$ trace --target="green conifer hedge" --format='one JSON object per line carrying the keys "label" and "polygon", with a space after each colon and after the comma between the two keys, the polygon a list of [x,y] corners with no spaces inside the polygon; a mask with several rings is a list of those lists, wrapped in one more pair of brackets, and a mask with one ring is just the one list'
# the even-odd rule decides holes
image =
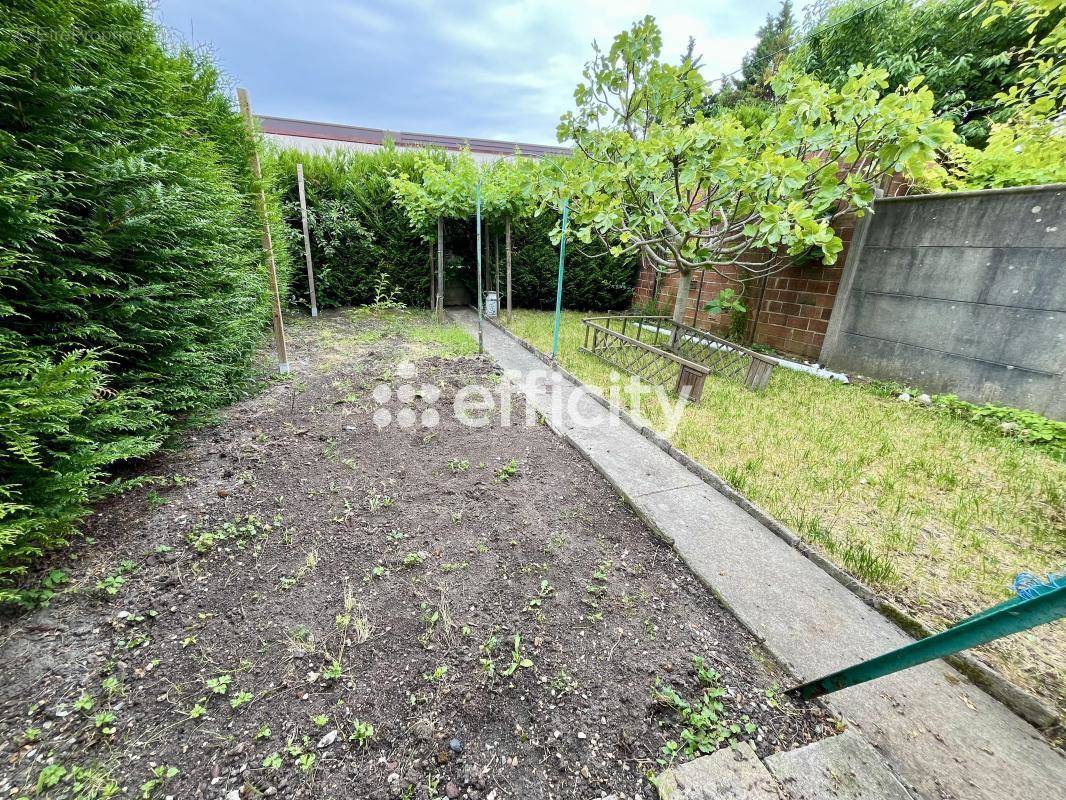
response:
{"label": "green conifer hedge", "polygon": [[[215,68],[202,57],[164,47],[144,5],[130,0],[18,0],[7,2],[0,20],[0,600],[18,599],[11,587],[33,556],[63,541],[92,500],[107,488],[111,467],[153,451],[178,421],[233,399],[243,388],[270,312],[248,158],[251,143]],[[289,280],[287,253],[279,262],[284,284]]]}

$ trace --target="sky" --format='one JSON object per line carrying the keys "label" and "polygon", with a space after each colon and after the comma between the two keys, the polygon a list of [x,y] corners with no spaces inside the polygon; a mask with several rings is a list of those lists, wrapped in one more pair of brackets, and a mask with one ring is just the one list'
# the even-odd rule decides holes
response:
{"label": "sky", "polygon": [[537,144],[554,144],[559,115],[573,107],[573,92],[596,39],[602,46],[644,14],[653,13],[663,30],[664,56],[676,62],[693,35],[708,79],[739,68],[742,56],[755,42],[755,31],[780,0],[676,0],[672,2],[549,0],[473,0],[466,2],[417,0],[156,0],[155,17],[171,37],[209,50],[231,81],[248,89],[254,111],[261,114],[415,132],[499,139]]}

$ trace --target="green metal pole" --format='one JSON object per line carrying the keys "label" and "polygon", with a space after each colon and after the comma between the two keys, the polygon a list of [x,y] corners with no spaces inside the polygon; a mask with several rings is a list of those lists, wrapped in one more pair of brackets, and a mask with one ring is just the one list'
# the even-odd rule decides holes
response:
{"label": "green metal pole", "polygon": [[477,297],[478,319],[478,338],[479,354],[483,353],[483,309],[482,286],[482,249],[481,212],[481,180],[479,179],[476,186],[476,225],[477,231],[476,238],[477,260]]}
{"label": "green metal pole", "polygon": [[568,218],[568,198],[564,198],[562,206],[562,214],[560,247],[555,314],[553,332],[552,363],[556,363],[558,351],[564,271],[566,237]]}
{"label": "green metal pole", "polygon": [[1002,604],[942,632],[876,657],[790,689],[787,694],[804,699],[814,698],[890,674],[1056,620],[1066,616],[1066,585],[1020,602]]}

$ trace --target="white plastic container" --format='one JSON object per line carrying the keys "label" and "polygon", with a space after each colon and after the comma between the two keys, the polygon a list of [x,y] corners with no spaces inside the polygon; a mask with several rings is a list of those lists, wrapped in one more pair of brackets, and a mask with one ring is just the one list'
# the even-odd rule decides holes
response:
{"label": "white plastic container", "polygon": [[497,292],[493,291],[489,291],[485,293],[484,314],[488,317],[493,318],[497,317],[498,311],[498,305],[499,301]]}

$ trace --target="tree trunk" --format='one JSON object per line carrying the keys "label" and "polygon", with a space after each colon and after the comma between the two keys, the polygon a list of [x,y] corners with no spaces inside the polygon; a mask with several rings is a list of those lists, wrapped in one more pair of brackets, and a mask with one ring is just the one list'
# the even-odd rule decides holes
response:
{"label": "tree trunk", "polygon": [[[691,291],[692,275],[692,271],[682,271],[678,272],[678,283],[673,312],[672,317],[672,321],[677,324],[684,324],[684,317],[688,299]],[[670,340],[670,347],[673,348],[677,339],[677,327],[672,329]]]}

